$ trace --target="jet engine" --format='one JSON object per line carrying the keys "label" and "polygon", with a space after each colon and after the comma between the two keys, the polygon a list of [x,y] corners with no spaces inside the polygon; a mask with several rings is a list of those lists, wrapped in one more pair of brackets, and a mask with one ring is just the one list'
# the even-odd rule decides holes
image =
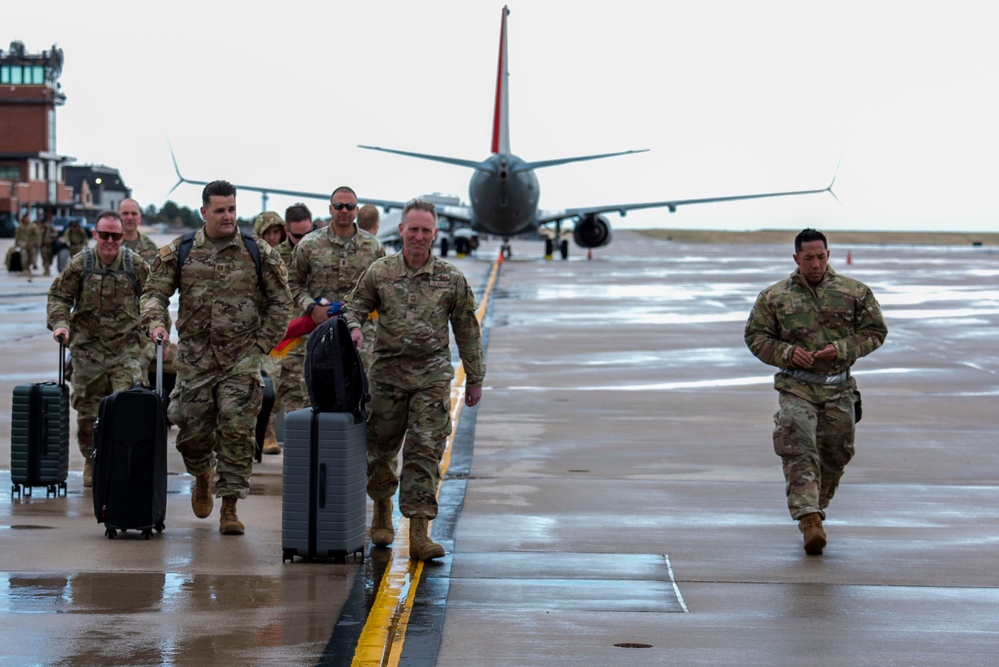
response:
{"label": "jet engine", "polygon": [[574,242],[579,246],[585,248],[596,248],[610,244],[612,236],[611,226],[605,217],[593,213],[580,218],[574,226],[573,233]]}

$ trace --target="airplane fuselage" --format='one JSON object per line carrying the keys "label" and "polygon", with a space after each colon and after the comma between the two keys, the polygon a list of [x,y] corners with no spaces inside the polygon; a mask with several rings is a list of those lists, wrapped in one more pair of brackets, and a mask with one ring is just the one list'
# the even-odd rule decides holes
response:
{"label": "airplane fuselage", "polygon": [[491,168],[475,170],[469,185],[469,195],[473,214],[471,224],[476,231],[508,237],[533,229],[537,226],[537,214],[540,197],[539,182],[533,170],[518,171],[518,167],[525,162],[513,154],[494,154],[484,162]]}

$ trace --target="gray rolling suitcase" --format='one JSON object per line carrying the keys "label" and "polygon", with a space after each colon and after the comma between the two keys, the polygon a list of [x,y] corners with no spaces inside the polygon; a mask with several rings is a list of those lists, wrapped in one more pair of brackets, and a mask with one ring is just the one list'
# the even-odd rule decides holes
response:
{"label": "gray rolling suitcase", "polygon": [[366,540],[366,421],[348,413],[316,412],[308,408],[287,413],[284,424],[282,531],[282,561],[293,560],[295,556],[305,559],[331,559],[344,563],[348,554],[363,553]]}
{"label": "gray rolling suitcase", "polygon": [[65,348],[60,343],[59,356],[58,382],[35,383],[16,386],[13,393],[11,420],[11,470],[12,494],[30,496],[32,487],[45,486],[48,495],[66,495],[69,460],[70,407],[69,390],[64,378]]}

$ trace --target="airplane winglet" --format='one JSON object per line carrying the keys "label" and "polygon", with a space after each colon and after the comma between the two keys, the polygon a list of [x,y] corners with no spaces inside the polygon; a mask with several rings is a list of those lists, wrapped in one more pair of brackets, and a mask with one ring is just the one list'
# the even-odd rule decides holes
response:
{"label": "airplane winglet", "polygon": [[845,205],[843,203],[835,193],[833,190],[833,187],[835,183],[842,160],[841,156],[837,163],[837,165],[833,177],[829,185],[826,189],[827,192],[834,197],[834,198],[841,206]]}

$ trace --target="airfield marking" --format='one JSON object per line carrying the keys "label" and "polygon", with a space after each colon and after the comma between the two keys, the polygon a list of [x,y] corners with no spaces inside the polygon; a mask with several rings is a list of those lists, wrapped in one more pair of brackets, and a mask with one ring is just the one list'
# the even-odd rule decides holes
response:
{"label": "airfield marking", "polygon": [[[403,516],[400,520],[389,563],[385,570],[365,625],[358,640],[354,657],[351,664],[356,667],[384,666],[395,667],[399,664],[411,613],[423,570],[424,561],[413,561],[409,559],[408,528],[408,519]],[[463,366],[460,362],[456,368],[451,391],[451,408],[452,430],[447,440],[441,463],[441,487],[450,463],[452,447],[464,401],[466,377]],[[476,317],[481,327],[498,274],[500,262],[495,260],[482,299],[476,312]],[[437,492],[440,497],[440,485]]]}

